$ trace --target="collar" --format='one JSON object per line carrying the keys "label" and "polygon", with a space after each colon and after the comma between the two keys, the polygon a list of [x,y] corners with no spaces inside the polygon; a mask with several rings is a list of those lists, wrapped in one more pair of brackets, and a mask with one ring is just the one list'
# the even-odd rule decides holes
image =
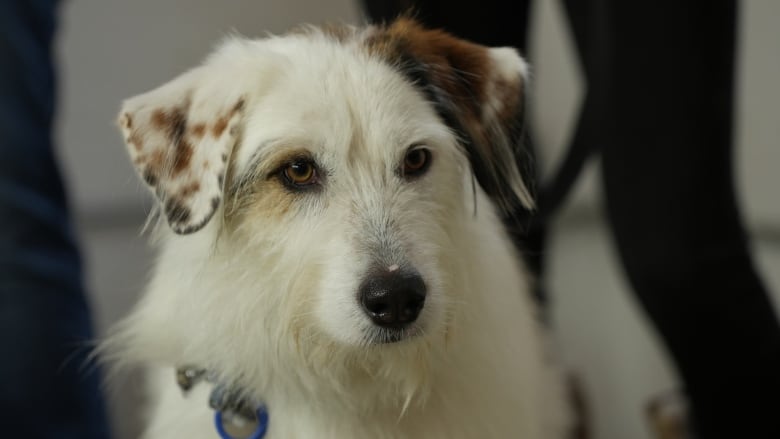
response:
{"label": "collar", "polygon": [[233,386],[227,386],[218,382],[215,374],[204,369],[192,366],[186,366],[176,369],[176,380],[179,387],[186,393],[202,381],[212,382],[214,386],[209,398],[209,406],[215,411],[214,420],[216,430],[222,439],[263,439],[268,427],[269,416],[266,407],[247,398],[244,392]]}

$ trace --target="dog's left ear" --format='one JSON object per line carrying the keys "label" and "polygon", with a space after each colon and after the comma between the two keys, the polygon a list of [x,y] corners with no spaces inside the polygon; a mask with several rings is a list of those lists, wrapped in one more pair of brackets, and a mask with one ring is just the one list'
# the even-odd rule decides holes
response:
{"label": "dog's left ear", "polygon": [[498,199],[499,205],[509,213],[522,206],[528,209],[534,209],[534,199],[525,182],[532,175],[522,175],[523,171],[529,172],[533,164],[528,162],[521,170],[519,163],[530,159],[524,146],[525,138],[525,93],[527,81],[529,77],[528,65],[514,48],[488,48],[488,55],[492,71],[486,84],[485,94],[482,101],[482,134],[475,137],[485,139],[485,143],[473,145],[476,150],[472,155],[472,166],[479,177],[481,172],[483,181],[491,179],[496,188],[487,192]]}
{"label": "dog's left ear", "polygon": [[122,131],[130,157],[139,175],[156,196],[171,228],[178,234],[188,234],[201,229],[211,218],[221,202],[228,159],[236,142],[245,104],[245,98],[227,76],[230,72],[214,73],[215,66],[205,65],[184,74],[159,88],[127,100],[123,104],[118,123]]}
{"label": "dog's left ear", "polygon": [[443,31],[425,29],[412,19],[402,18],[383,28],[379,28],[368,39],[369,48],[397,66],[430,100],[441,118],[459,137],[469,157],[470,164],[478,182],[496,204],[507,212],[513,212],[521,206],[529,209],[533,207],[533,199],[523,180],[518,164],[518,160],[524,136],[524,89],[528,74],[528,66],[514,48],[490,48],[459,39]]}

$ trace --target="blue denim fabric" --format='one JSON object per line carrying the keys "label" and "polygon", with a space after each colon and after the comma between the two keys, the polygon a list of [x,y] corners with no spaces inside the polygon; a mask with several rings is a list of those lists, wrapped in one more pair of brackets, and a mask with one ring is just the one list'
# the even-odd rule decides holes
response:
{"label": "blue denim fabric", "polygon": [[108,429],[97,374],[93,369],[84,367],[88,351],[85,344],[92,336],[90,321],[81,275],[81,262],[70,224],[62,181],[53,154],[51,137],[56,88],[51,49],[56,24],[57,0],[0,0],[0,420],[0,436],[34,438],[108,438]]}

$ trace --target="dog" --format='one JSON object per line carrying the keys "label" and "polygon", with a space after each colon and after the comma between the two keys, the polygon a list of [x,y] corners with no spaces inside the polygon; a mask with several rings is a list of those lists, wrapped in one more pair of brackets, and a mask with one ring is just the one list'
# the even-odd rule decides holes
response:
{"label": "dog", "polygon": [[150,402],[144,438],[213,438],[224,429],[251,425],[245,437],[288,438],[564,438],[570,430],[571,418],[559,369],[546,347],[546,336],[529,293],[529,280],[503,220],[507,212],[534,205],[517,164],[517,150],[522,138],[523,95],[528,76],[528,65],[514,49],[484,47],[423,26],[409,17],[383,25],[303,27],[265,39],[228,38],[200,65],[156,89],[124,101],[118,120],[133,165],[158,202],[151,221],[160,252],[147,290],[131,314],[117,326],[101,348],[104,357],[117,364],[147,367]]}

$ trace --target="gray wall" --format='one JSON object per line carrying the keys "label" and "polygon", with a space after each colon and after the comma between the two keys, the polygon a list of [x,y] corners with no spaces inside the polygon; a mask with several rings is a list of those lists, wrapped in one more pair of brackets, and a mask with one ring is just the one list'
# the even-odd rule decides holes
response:
{"label": "gray wall", "polygon": [[[205,0],[74,0],[64,3],[59,55],[61,74],[61,100],[57,136],[89,267],[88,277],[97,326],[100,332],[126,312],[144,283],[151,255],[139,233],[147,206],[145,191],[133,174],[113,122],[121,100],[160,84],[200,61],[218,39],[233,30],[254,37],[267,31],[279,32],[298,22],[361,21],[358,7],[350,0],[239,0],[220,2]],[[593,406],[597,439],[649,438],[642,410],[648,399],[677,385],[676,377],[655,335],[637,309],[619,269],[599,212],[600,194],[596,161],[579,183],[574,196],[554,225],[550,254],[550,286],[555,298],[554,316],[564,360],[583,381]],[[780,98],[780,54],[778,50],[780,1],[752,0],[742,2],[737,132],[738,185],[747,218],[756,237],[758,261],[775,292],[780,291],[780,203],[776,200],[780,179],[774,170],[780,162],[780,128],[776,108]],[[531,112],[546,171],[553,167],[570,135],[582,93],[582,79],[574,60],[569,33],[563,26],[557,1],[541,0],[534,11],[532,61],[534,68]],[[113,418],[120,438],[134,437],[137,424],[135,377],[112,383]]]}

